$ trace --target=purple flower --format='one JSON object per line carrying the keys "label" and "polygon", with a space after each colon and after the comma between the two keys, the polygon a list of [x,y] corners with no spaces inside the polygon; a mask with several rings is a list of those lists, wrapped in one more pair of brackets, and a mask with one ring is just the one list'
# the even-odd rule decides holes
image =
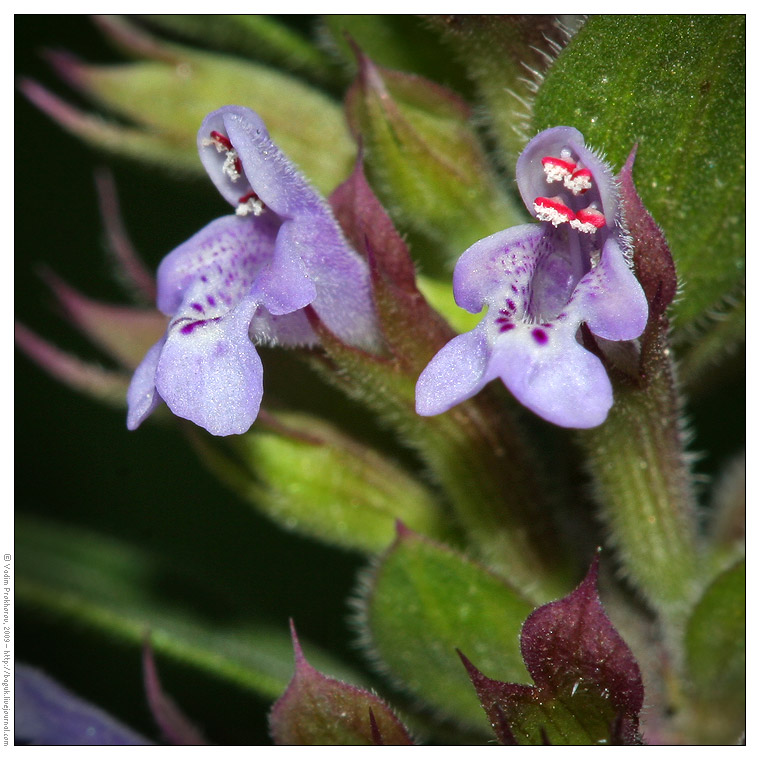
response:
{"label": "purple flower", "polygon": [[219,191],[235,208],[235,214],[216,219],[168,255],[158,269],[158,308],[171,317],[165,336],[150,349],[134,375],[128,393],[128,427],[135,430],[163,399],[174,414],[192,421],[216,435],[245,433],[257,416],[263,391],[262,365],[252,341],[290,346],[315,344],[317,340],[303,309],[310,304],[323,323],[346,343],[367,348],[375,346],[378,339],[367,265],[345,240],[325,200],[317,194],[272,141],[260,117],[245,107],[227,106],[206,116],[198,135],[199,156]]}
{"label": "purple flower", "polygon": [[621,218],[616,183],[609,166],[584,144],[583,136],[571,127],[557,127],[543,131],[530,141],[517,162],[517,184],[524,202],[539,223],[517,226],[480,240],[463,253],[454,270],[454,293],[457,305],[475,314],[487,305],[489,309],[478,327],[449,341],[433,358],[419,378],[416,391],[417,412],[422,415],[437,415],[478,393],[489,381],[499,376],[518,401],[548,421],[564,427],[587,428],[602,424],[612,404],[612,388],[601,361],[579,343],[579,327],[584,322],[595,336],[611,341],[630,340],[640,336],[646,324],[648,311],[645,296],[628,263],[629,245]]}
{"label": "purple flower", "polygon": [[40,671],[27,665],[17,663],[15,667],[15,704],[16,710],[15,737],[17,743],[40,745],[151,745],[148,740],[125,726],[102,710],[76,696]]}

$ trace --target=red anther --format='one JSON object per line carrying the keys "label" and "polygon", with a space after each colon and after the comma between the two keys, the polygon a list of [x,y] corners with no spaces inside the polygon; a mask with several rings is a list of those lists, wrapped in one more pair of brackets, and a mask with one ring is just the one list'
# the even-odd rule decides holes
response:
{"label": "red anther", "polygon": [[577,165],[573,162],[560,158],[548,156],[542,158],[542,165],[545,167],[549,166],[553,167],[557,167],[566,171],[571,175],[575,170]]}
{"label": "red anther", "polygon": [[233,150],[232,144],[228,137],[217,131],[213,130],[210,134],[211,139],[216,142],[222,145],[225,149],[229,151]]}
{"label": "red anther", "polygon": [[576,217],[572,210],[562,202],[559,197],[550,198],[542,197],[537,197],[534,201],[534,209],[539,213],[542,211],[546,212],[542,221],[549,221],[556,226],[561,222],[574,220]]}
{"label": "red anther", "polygon": [[586,168],[581,168],[575,170],[570,177],[565,177],[564,182],[565,185],[575,196],[583,194],[589,190],[592,186],[592,175],[590,170]]}
{"label": "red anther", "polygon": [[597,209],[590,206],[585,209],[579,210],[576,214],[577,220],[583,224],[590,224],[598,229],[606,225],[605,215]]}
{"label": "red anther", "polygon": [[592,175],[590,170],[586,168],[582,168],[580,169],[576,169],[572,174],[572,179],[574,180],[578,178],[586,178],[591,181]]}

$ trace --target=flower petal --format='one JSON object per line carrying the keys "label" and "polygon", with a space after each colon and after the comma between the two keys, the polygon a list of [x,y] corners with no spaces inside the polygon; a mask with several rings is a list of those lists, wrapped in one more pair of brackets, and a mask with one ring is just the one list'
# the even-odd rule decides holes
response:
{"label": "flower petal", "polygon": [[604,245],[599,264],[584,276],[576,288],[571,309],[583,315],[583,319],[594,334],[602,338],[615,341],[636,339],[646,327],[648,315],[648,305],[642,288],[625,260],[622,249],[615,238],[609,238]]}
{"label": "flower petal", "polygon": [[485,375],[491,353],[482,323],[477,328],[454,338],[436,354],[419,377],[416,386],[416,410],[419,415],[428,416],[442,413],[479,392],[490,378]]}
{"label": "flower petal", "polygon": [[[227,200],[236,205],[250,191],[265,205],[263,217],[274,212],[280,224],[273,258],[259,276],[255,290],[260,302],[272,315],[283,315],[311,304],[331,332],[350,344],[372,349],[379,343],[379,331],[372,301],[368,265],[348,244],[328,204],[309,184],[296,168],[271,140],[261,118],[249,109],[238,106],[226,106],[206,117],[199,132],[198,142],[201,158],[212,179]],[[237,170],[229,170],[230,150],[234,152]]]}
{"label": "flower petal", "polygon": [[221,316],[249,294],[257,275],[272,260],[278,226],[270,216],[243,218],[231,215],[216,219],[168,254],[162,261],[158,271],[158,308],[168,315],[175,315],[185,300],[189,288],[195,289],[196,299],[189,304],[193,307],[195,318],[209,318]]}
{"label": "flower petal", "polygon": [[316,298],[317,292],[308,270],[302,258],[303,245],[298,224],[293,221],[285,221],[278,230],[272,257],[268,264],[257,276],[253,291],[259,302],[266,307],[269,312],[275,315],[286,314],[303,308]]}
{"label": "flower petal", "polygon": [[528,224],[509,228],[489,236],[475,243],[462,254],[454,270],[453,285],[456,304],[473,313],[478,313],[486,302],[495,302],[514,285],[512,296],[523,304],[529,300],[529,288],[530,280],[543,245],[550,245],[543,225]]}
{"label": "flower petal", "polygon": [[257,417],[263,391],[262,363],[248,335],[249,326],[258,305],[253,297],[248,297],[224,317],[190,322],[176,319],[168,333],[166,343],[160,357],[156,375],[156,386],[161,396],[175,415],[188,419],[216,435],[240,434],[247,431]]}
{"label": "flower petal", "polygon": [[530,325],[521,325],[499,337],[486,373],[488,379],[499,376],[519,402],[549,422],[568,428],[587,428],[597,426],[604,421],[613,402],[611,385],[600,360],[577,343],[574,325],[556,325],[547,329]]}
{"label": "flower petal", "polygon": [[127,429],[136,430],[144,420],[151,414],[161,401],[155,385],[155,377],[160,356],[166,340],[165,336],[155,343],[149,350],[133,374],[127,393],[128,412],[127,417]]}

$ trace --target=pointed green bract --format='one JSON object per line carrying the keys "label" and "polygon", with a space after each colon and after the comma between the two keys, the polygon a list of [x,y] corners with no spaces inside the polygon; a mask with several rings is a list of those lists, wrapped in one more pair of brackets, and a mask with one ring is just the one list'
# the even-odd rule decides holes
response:
{"label": "pointed green bract", "polygon": [[374,189],[395,220],[422,236],[435,248],[439,267],[450,262],[476,240],[524,220],[498,184],[472,124],[470,110],[466,103],[451,91],[431,81],[376,66],[363,52],[357,50],[359,72],[346,97],[347,115],[353,131],[360,137],[365,148],[368,173]]}
{"label": "pointed green bract", "polygon": [[15,340],[18,347],[35,363],[57,380],[72,389],[109,406],[117,408],[124,408],[126,404],[126,394],[130,378],[125,372],[105,369],[97,364],[85,361],[70,353],[61,350],[20,323],[15,324]]}
{"label": "pointed green bract", "polygon": [[295,672],[284,694],[277,700],[269,715],[270,732],[276,744],[305,746],[324,745],[336,746],[355,745],[409,745],[414,744],[406,729],[387,704],[373,693],[321,673],[306,660],[295,632],[291,623],[295,658]]}
{"label": "pointed green bract", "polygon": [[462,661],[500,742],[507,745],[522,744],[600,745],[639,743],[638,734],[639,715],[644,700],[644,690],[640,671],[634,656],[605,613],[597,591],[598,555],[582,583],[570,595],[535,610],[526,620],[521,631],[521,653],[536,686],[503,682],[486,676],[462,653]]}
{"label": "pointed green bract", "polygon": [[318,418],[300,414],[277,413],[259,421],[249,434],[231,439],[231,455],[225,454],[224,449],[201,441],[203,461],[255,507],[285,528],[340,547],[365,553],[379,552],[387,547],[395,535],[395,520],[401,519],[425,534],[439,536],[447,534],[445,514],[431,493],[400,466]]}
{"label": "pointed green bract", "polygon": [[519,630],[533,606],[504,581],[443,545],[437,544],[402,527],[397,540],[375,568],[362,595],[362,633],[379,667],[412,694],[441,715],[474,729],[488,730],[488,725],[455,649],[475,653],[479,663],[488,663],[489,671],[508,680],[526,681],[527,675],[519,649]]}
{"label": "pointed green bract", "polygon": [[451,47],[441,40],[439,35],[429,29],[424,20],[412,15],[329,14],[322,17],[324,37],[328,37],[335,54],[353,74],[356,70],[356,62],[349,40],[353,41],[378,64],[388,68],[430,78],[466,95],[471,88],[464,71],[456,60]]}
{"label": "pointed green bract", "polygon": [[722,300],[733,293],[744,279],[745,103],[745,21],[743,16],[707,15],[592,16],[550,69],[535,99],[533,128],[537,130],[563,123],[581,129],[588,142],[604,151],[613,165],[620,167],[635,143],[639,144],[636,172],[638,189],[647,208],[666,232],[683,290],[673,307],[674,327],[680,335],[710,310],[727,310]]}

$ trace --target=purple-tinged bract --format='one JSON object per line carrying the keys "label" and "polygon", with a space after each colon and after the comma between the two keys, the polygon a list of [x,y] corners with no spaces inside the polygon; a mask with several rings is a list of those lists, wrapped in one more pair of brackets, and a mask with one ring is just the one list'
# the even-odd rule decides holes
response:
{"label": "purple-tinged bract", "polygon": [[135,430],[162,399],[176,415],[191,420],[217,436],[244,433],[257,417],[263,391],[263,368],[253,342],[290,346],[315,344],[317,339],[302,309],[310,304],[326,327],[346,343],[370,349],[378,339],[367,264],[347,243],[325,200],[307,182],[271,139],[259,116],[245,107],[227,106],[206,116],[198,135],[200,158],[222,195],[235,207],[235,214],[216,219],[164,258],[158,272],[158,307],[171,318],[164,337],[150,350],[136,371],[128,393],[128,427]]}
{"label": "purple-tinged bract", "polygon": [[647,302],[628,262],[628,240],[622,224],[616,183],[608,165],[584,144],[583,136],[571,127],[558,127],[543,131],[527,144],[517,163],[518,188],[527,208],[540,223],[516,226],[478,241],[461,255],[454,272],[454,294],[458,306],[477,314],[485,305],[489,309],[478,327],[453,339],[436,354],[417,381],[416,408],[421,415],[439,414],[476,394],[491,380],[499,377],[521,403],[548,421],[564,427],[589,428],[603,423],[612,404],[612,387],[600,359],[578,343],[580,325],[584,322],[595,336],[614,341],[634,339],[641,334],[647,322]]}

